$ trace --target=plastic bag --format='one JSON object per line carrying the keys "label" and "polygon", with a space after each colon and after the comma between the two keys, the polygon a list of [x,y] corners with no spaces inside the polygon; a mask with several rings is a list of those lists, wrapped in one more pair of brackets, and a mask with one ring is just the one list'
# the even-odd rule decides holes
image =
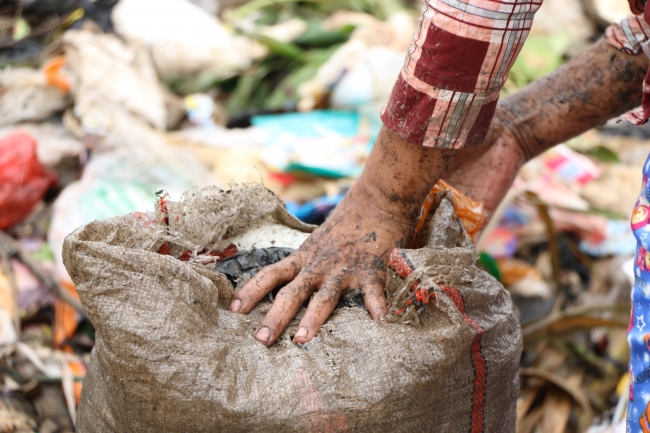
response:
{"label": "plastic bag", "polygon": [[[165,78],[177,78],[203,73],[207,73],[221,78],[233,76],[249,67],[253,59],[264,55],[266,51],[246,38],[233,35],[223,26],[216,16],[212,16],[197,6],[185,0],[169,0],[162,2],[155,0],[121,0],[113,10],[112,19],[116,32],[127,40],[144,42],[149,48],[157,70]],[[155,10],[155,19],[151,19],[151,12]]]}
{"label": "plastic bag", "polygon": [[125,112],[130,116],[144,121],[159,130],[165,130],[169,124],[174,122],[174,112],[165,105],[172,98],[160,82],[146,48],[142,44],[132,43],[125,43],[115,35],[107,34],[96,34],[89,31],[77,30],[68,30],[63,37],[63,41],[68,69],[74,84],[74,112],[85,130],[102,133],[116,128],[120,120],[119,115]]}
{"label": "plastic bag", "polygon": [[185,161],[180,157],[167,149],[161,148],[156,155],[148,155],[145,149],[118,150],[96,155],[85,168],[82,178],[66,187],[55,201],[48,239],[56,260],[56,276],[60,283],[67,286],[73,286],[62,262],[61,253],[65,236],[77,228],[94,220],[99,220],[139,210],[153,210],[154,193],[162,188],[173,197],[179,197],[185,189],[197,185],[202,185],[211,180],[206,174],[203,167],[190,165],[193,160]]}
{"label": "plastic bag", "polygon": [[30,68],[8,68],[0,69],[0,126],[14,124],[28,120],[42,120],[64,110],[71,104],[71,98],[64,92],[48,83],[46,75],[43,71]]}
{"label": "plastic bag", "polygon": [[34,207],[43,197],[48,189],[56,183],[56,175],[42,167],[36,155],[36,142],[32,136],[22,131],[16,131],[0,138],[0,229],[5,229],[21,221],[27,217]]}
{"label": "plastic bag", "polygon": [[418,247],[423,245],[420,235],[430,216],[431,210],[437,207],[436,197],[443,191],[450,191],[452,194],[454,206],[456,214],[461,220],[464,228],[473,241],[479,232],[486,217],[486,214],[483,209],[483,202],[475,201],[466,196],[456,189],[442,180],[439,180],[429,193],[421,209],[420,215],[414,236],[414,246]]}
{"label": "plastic bag", "polygon": [[294,250],[289,248],[275,247],[270,248],[256,249],[249,251],[242,251],[231,257],[219,261],[215,266],[214,271],[224,274],[232,284],[237,284],[238,280],[243,276],[253,277],[263,267],[276,263],[289,256]]}

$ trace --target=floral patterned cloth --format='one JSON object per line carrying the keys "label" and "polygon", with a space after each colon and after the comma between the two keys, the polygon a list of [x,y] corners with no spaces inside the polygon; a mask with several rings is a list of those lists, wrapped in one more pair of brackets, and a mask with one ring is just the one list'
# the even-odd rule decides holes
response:
{"label": "floral patterned cloth", "polygon": [[637,251],[635,263],[635,282],[632,292],[632,311],[630,323],[628,330],[628,342],[630,349],[630,356],[629,375],[630,379],[629,394],[629,402],[627,416],[627,433],[650,433],[650,301],[650,185],[649,181],[650,171],[650,155],[643,168],[643,187],[632,216],[632,229],[637,239]]}
{"label": "floral patterned cloth", "polygon": [[[643,187],[632,216],[631,226],[637,241],[637,250],[635,262],[635,282],[632,291],[632,310],[628,332],[628,342],[630,349],[629,380],[629,401],[627,413],[627,433],[650,433],[650,255],[650,186],[649,182],[650,170],[650,155],[643,169]],[[605,37],[607,42],[614,47],[628,54],[638,54],[642,51],[650,57],[650,26],[646,15],[630,15],[619,24],[612,25],[607,29]],[[640,125],[646,123],[650,115],[650,71],[643,82],[643,99],[641,108],[626,114],[621,117],[630,123]],[[638,14],[644,13],[644,0],[629,0],[632,11]]]}

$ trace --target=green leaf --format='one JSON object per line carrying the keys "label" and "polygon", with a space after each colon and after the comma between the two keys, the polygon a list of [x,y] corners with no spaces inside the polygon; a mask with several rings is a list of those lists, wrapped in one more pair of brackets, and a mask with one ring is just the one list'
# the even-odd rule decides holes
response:
{"label": "green leaf", "polygon": [[602,146],[597,146],[587,150],[585,153],[590,156],[602,162],[608,162],[619,163],[620,160],[617,154],[610,149],[606,147]]}
{"label": "green leaf", "polygon": [[512,87],[519,88],[523,87],[531,82],[548,74],[556,69],[564,63],[564,56],[572,41],[567,32],[562,32],[551,35],[530,35],[527,39],[519,55],[511,68],[508,79],[509,83],[508,87],[511,94],[514,89]]}
{"label": "green leaf", "polygon": [[310,2],[318,2],[323,0],[254,0],[245,4],[234,10],[229,14],[228,18],[231,20],[235,20],[243,18],[254,12],[258,10],[277,5],[287,3]]}
{"label": "green leaf", "polygon": [[222,83],[227,81],[220,76],[222,75],[208,71],[203,71],[198,74],[190,77],[174,78],[166,80],[165,83],[173,92],[177,94],[186,95],[205,92],[210,89]]}
{"label": "green leaf", "polygon": [[55,262],[55,257],[48,243],[45,242],[34,252],[30,256],[35,260],[41,262]]}
{"label": "green leaf", "polygon": [[356,27],[352,25],[347,25],[336,31],[328,31],[323,29],[320,25],[317,25],[310,23],[305,33],[297,39],[293,41],[295,44],[316,47],[328,47],[332,45],[342,43],[347,41]]}
{"label": "green leaf", "polygon": [[302,66],[288,69],[292,71],[278,84],[265,102],[264,108],[270,110],[276,110],[288,107],[294,105],[298,102],[298,97],[297,88],[303,83],[313,78],[322,64],[325,63],[341,45],[335,45],[325,49],[313,49],[306,51],[303,59],[306,63]]}
{"label": "green leaf", "polygon": [[78,8],[69,14],[69,15],[62,24],[60,28],[64,30],[68,28],[77,21],[81,19],[85,16],[85,10],[82,8]]}
{"label": "green leaf", "polygon": [[381,19],[386,19],[392,14],[405,10],[401,1],[395,0],[365,0],[369,3],[371,11],[377,11],[372,14]]}
{"label": "green leaf", "polygon": [[241,112],[252,107],[251,101],[257,88],[263,79],[269,72],[267,68],[263,67],[260,67],[255,70],[247,73],[241,76],[240,77],[233,93],[230,97],[226,105],[226,109],[230,115]]}
{"label": "green leaf", "polygon": [[257,34],[250,34],[248,36],[264,45],[269,49],[271,53],[284,57],[293,59],[297,59],[301,58],[304,52],[301,48],[294,44],[281,42],[268,36]]}
{"label": "green leaf", "polygon": [[297,88],[303,83],[313,78],[318,70],[319,66],[312,64],[307,64],[291,72],[273,91],[265,102],[264,107],[269,110],[274,110],[281,109],[294,104],[297,103],[298,99]]}

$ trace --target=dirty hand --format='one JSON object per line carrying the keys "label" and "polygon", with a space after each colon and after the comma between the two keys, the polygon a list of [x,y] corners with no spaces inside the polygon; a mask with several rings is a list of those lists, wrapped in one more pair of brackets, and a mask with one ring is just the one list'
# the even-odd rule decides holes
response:
{"label": "dirty hand", "polygon": [[272,344],[296,314],[304,302],[314,293],[294,338],[298,342],[309,341],[331,314],[345,290],[361,288],[365,304],[373,319],[380,320],[389,313],[383,292],[389,255],[392,249],[401,245],[413,234],[414,228],[411,222],[381,210],[366,200],[360,193],[353,189],[346,196],[326,222],[314,232],[300,248],[287,258],[262,270],[236,295],[230,310],[247,313],[272,290],[283,284],[288,284],[279,291],[270,310],[260,324],[254,338],[267,345]]}
{"label": "dirty hand", "polygon": [[298,250],[285,259],[262,270],[233,297],[229,309],[234,312],[247,313],[263,298],[276,287],[286,284],[278,293],[270,309],[256,330],[255,338],[267,346],[271,346],[294,317],[304,302],[312,297],[294,338],[297,343],[310,342],[333,311],[345,290],[361,288],[366,306],[374,320],[380,320],[389,313],[384,291],[388,261],[392,248],[408,246],[414,232],[415,221],[425,197],[447,166],[456,151],[425,148],[408,143],[384,127],[380,133],[361,177],[322,226],[317,229]]}

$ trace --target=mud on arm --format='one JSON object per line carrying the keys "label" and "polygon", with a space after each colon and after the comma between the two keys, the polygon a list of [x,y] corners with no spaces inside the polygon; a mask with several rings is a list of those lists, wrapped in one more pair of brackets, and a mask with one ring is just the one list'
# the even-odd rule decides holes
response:
{"label": "mud on arm", "polygon": [[528,160],[557,144],[561,143],[626,112],[641,104],[643,79],[650,65],[650,59],[643,53],[633,55],[625,53],[609,45],[605,39],[601,39],[584,52],[551,74],[534,82],[514,95],[503,100],[500,105],[495,119],[510,129]]}
{"label": "mud on arm", "polygon": [[554,72],[538,80],[500,102],[485,142],[472,148],[459,150],[444,178],[470,197],[484,202],[486,211],[490,214],[495,211],[512,184],[520,167],[530,159],[550,148],[628,111],[641,103],[643,78],[650,63],[646,55],[626,53],[611,46],[603,39],[595,43],[584,52]]}

